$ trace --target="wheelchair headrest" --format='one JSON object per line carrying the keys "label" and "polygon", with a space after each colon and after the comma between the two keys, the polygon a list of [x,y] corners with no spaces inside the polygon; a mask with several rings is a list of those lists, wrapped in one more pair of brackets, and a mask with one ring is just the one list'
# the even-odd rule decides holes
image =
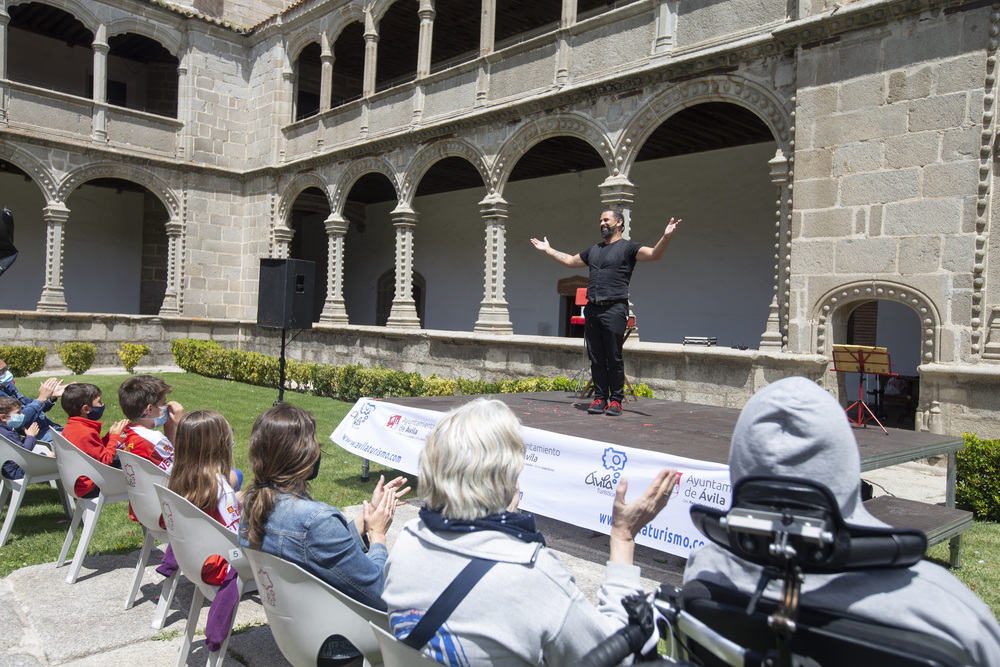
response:
{"label": "wheelchair headrest", "polygon": [[792,558],[807,573],[831,572],[887,567],[907,567],[921,560],[927,547],[926,536],[920,530],[853,526],[845,523],[834,495],[822,484],[807,479],[773,476],[755,476],[742,479],[734,486],[732,506],[728,511],[697,505],[692,506],[690,512],[693,523],[708,539],[740,558],[762,566],[781,567]]}

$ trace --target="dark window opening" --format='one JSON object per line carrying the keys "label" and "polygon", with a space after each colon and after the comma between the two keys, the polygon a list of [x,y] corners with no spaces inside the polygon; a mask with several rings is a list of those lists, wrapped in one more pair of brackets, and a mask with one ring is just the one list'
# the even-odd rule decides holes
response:
{"label": "dark window opening", "polygon": [[342,30],[333,47],[334,61],[331,94],[331,108],[362,98],[363,91],[365,42],[363,24],[356,22],[347,26]]}
{"label": "dark window opening", "polygon": [[419,21],[416,2],[396,2],[386,12],[379,23],[379,36],[376,72],[376,90],[381,91],[415,79],[418,50],[418,35]]}
{"label": "dark window opening", "polygon": [[295,65],[297,94],[295,119],[300,120],[314,115],[318,113],[320,105],[321,77],[321,49],[318,43],[312,42],[301,51]]}

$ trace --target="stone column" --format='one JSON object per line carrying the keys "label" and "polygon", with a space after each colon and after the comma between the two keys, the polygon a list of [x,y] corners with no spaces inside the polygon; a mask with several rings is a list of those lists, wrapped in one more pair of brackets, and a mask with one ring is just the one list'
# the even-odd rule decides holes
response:
{"label": "stone column", "polygon": [[765,330],[758,349],[779,351],[787,344],[788,304],[790,293],[791,208],[790,187],[791,172],[790,161],[779,148],[773,159],[769,161],[771,179],[777,190],[775,257],[773,295]]}
{"label": "stone column", "polygon": [[180,315],[180,282],[184,225],[180,220],[175,218],[165,225],[168,242],[167,277],[167,282],[163,301],[159,312],[160,316],[173,315]]}
{"label": "stone column", "polygon": [[[296,101],[296,79],[294,70],[290,67],[285,67],[281,72],[282,84],[279,88],[280,92],[278,96],[279,100],[277,107],[282,110],[278,113],[284,118],[284,124],[288,124],[294,121]],[[283,132],[274,132],[275,151],[278,162],[284,162],[286,158],[287,139]]]}
{"label": "stone column", "polygon": [[191,110],[193,105],[193,91],[190,85],[189,72],[190,55],[186,45],[186,38],[185,45],[180,55],[177,71],[178,81],[178,101],[177,118],[184,123],[183,128],[178,134],[176,150],[178,159],[190,161],[193,138],[189,129],[193,127]]}
{"label": "stone column", "polygon": [[364,35],[365,45],[364,71],[363,78],[363,97],[367,98],[374,94],[376,86],[376,73],[379,35],[378,32],[378,27],[371,13],[370,7],[365,10],[365,31]]}
{"label": "stone column", "polygon": [[482,0],[480,16],[481,20],[479,58],[480,62],[477,80],[476,105],[480,106],[485,104],[488,98],[490,71],[490,67],[486,57],[494,51],[495,41],[496,0]]}
{"label": "stone column", "polygon": [[43,218],[46,223],[46,241],[45,282],[37,310],[51,312],[67,312],[67,307],[63,285],[63,262],[64,228],[71,211],[62,203],[53,203],[43,209]]}
{"label": "stone column", "polygon": [[10,17],[6,10],[6,2],[0,2],[0,127],[8,125],[9,93],[9,87],[7,83],[7,52],[8,48],[7,37],[7,27],[10,21]]}
{"label": "stone column", "polygon": [[653,55],[665,55],[671,53],[674,45],[674,37],[676,29],[678,6],[677,0],[657,0],[655,10],[655,38],[653,48]]}
{"label": "stone column", "polygon": [[418,80],[429,75],[430,71],[432,56],[433,28],[435,13],[434,0],[419,0],[418,16],[420,21],[419,26],[418,59],[416,76]]}
{"label": "stone column", "polygon": [[424,101],[424,94],[423,79],[430,74],[432,56],[433,26],[435,15],[434,0],[419,0],[418,16],[420,21],[419,30],[418,53],[412,112],[412,123],[417,124],[422,116]]}
{"label": "stone column", "polygon": [[576,21],[577,11],[577,0],[562,0],[562,8],[558,38],[558,47],[556,81],[556,85],[566,85],[569,81],[569,76],[571,60],[571,52],[572,48],[570,42],[571,37],[569,29]]}
{"label": "stone column", "polygon": [[504,295],[505,281],[505,225],[508,214],[508,204],[501,196],[493,194],[488,196],[479,203],[480,211],[485,223],[485,281],[484,296],[474,330],[478,332],[500,334],[513,334],[513,329]]}
{"label": "stone column", "polygon": [[328,34],[324,32],[321,37],[321,80],[319,109],[320,113],[327,111],[331,108],[333,69],[335,58],[329,40]]}
{"label": "stone column", "polygon": [[94,103],[92,136],[95,141],[104,143],[108,141],[107,126],[107,114],[108,110],[107,97],[107,56],[110,50],[106,37],[107,29],[105,24],[99,24],[93,43],[93,99]]}
{"label": "stone column", "polygon": [[396,231],[396,244],[395,291],[390,314],[387,323],[387,327],[420,329],[420,323],[412,293],[413,255],[413,231],[420,215],[402,203],[390,214]]}
{"label": "stone column", "polygon": [[275,226],[273,233],[273,249],[272,254],[274,259],[287,259],[289,254],[289,247],[294,234],[293,230],[284,226]]}
{"label": "stone column", "polygon": [[345,238],[349,225],[348,221],[340,214],[332,213],[324,222],[328,238],[327,293],[320,321],[325,323],[340,324],[349,324],[343,294],[344,248]]}

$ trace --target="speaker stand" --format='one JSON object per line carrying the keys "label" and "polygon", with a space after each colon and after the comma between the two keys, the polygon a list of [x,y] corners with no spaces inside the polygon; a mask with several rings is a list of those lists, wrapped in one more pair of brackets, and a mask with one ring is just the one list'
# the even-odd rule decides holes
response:
{"label": "speaker stand", "polygon": [[279,388],[278,399],[273,403],[274,407],[284,402],[283,400],[285,380],[285,368],[286,364],[285,360],[286,344],[286,329],[281,327],[281,344],[279,362]]}

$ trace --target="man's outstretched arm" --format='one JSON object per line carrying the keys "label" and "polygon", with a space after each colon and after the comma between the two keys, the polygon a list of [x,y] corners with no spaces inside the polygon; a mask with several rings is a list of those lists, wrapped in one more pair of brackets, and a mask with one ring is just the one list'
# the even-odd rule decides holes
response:
{"label": "man's outstretched arm", "polygon": [[670,241],[671,237],[680,223],[681,219],[675,220],[671,218],[664,231],[663,235],[654,247],[645,246],[641,247],[637,253],[636,260],[646,262],[659,260],[663,255]]}
{"label": "man's outstretched arm", "polygon": [[570,268],[583,268],[588,265],[580,258],[579,254],[571,256],[565,253],[552,248],[547,240],[547,237],[543,237],[542,241],[532,237],[531,242],[535,248],[547,254],[561,264]]}

